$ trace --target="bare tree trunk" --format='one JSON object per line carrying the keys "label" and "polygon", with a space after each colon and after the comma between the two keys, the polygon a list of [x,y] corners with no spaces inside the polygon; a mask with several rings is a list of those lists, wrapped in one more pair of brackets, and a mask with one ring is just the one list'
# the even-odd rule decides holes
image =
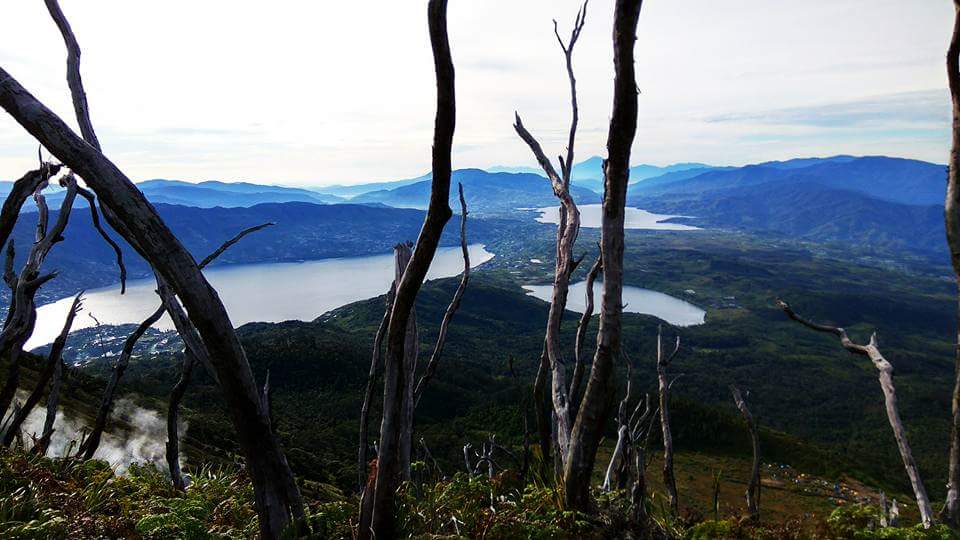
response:
{"label": "bare tree trunk", "polygon": [[614,358],[621,350],[624,231],[624,210],[629,173],[630,155],[637,124],[638,104],[633,50],[636,39],[636,31],[642,0],[616,0],[613,34],[615,79],[614,86],[614,101],[607,141],[608,157],[604,165],[604,194],[601,230],[601,253],[604,279],[597,344],[591,372],[571,436],[571,442],[564,470],[565,501],[568,508],[585,511],[590,508],[590,480],[604,423],[615,389],[612,378]]}
{"label": "bare tree trunk", "polygon": [[68,174],[61,179],[60,183],[66,189],[57,220],[51,228],[49,224],[49,211],[42,191],[47,187],[47,179],[40,182],[35,188],[33,196],[38,209],[38,217],[34,243],[27,256],[25,264],[18,275],[14,276],[13,269],[13,244],[8,245],[8,256],[5,268],[5,279],[12,290],[12,297],[8,314],[3,329],[0,333],[0,357],[10,351],[11,360],[6,383],[0,394],[0,417],[4,417],[19,385],[19,362],[23,345],[33,332],[36,320],[36,309],[35,296],[42,284],[56,276],[56,272],[45,275],[40,274],[43,263],[55,244],[63,240],[63,233],[67,226],[77,192],[77,184],[72,174]]}
{"label": "bare tree trunk", "polygon": [[[13,418],[3,436],[2,445],[8,449],[19,432],[23,423],[41,399],[44,389],[53,377],[62,361],[62,353],[65,347],[67,338],[76,315],[81,308],[82,293],[76,295],[70,309],[67,314],[62,330],[52,345],[44,368],[41,372],[35,388]],[[49,416],[48,410],[48,419],[52,433],[52,420]]]}
{"label": "bare tree trunk", "polygon": [[446,0],[430,0],[428,4],[428,23],[437,80],[437,107],[432,154],[432,186],[427,215],[410,262],[399,283],[388,327],[387,346],[385,365],[383,411],[371,523],[361,522],[359,533],[361,539],[383,539],[396,537],[394,499],[401,475],[399,450],[402,407],[406,388],[404,358],[407,325],[418,294],[434,256],[444,227],[452,215],[449,205],[452,143],[455,126],[455,109],[454,72],[447,34]]}
{"label": "bare tree trunk", "polygon": [[955,376],[952,400],[951,441],[949,455],[949,468],[946,501],[940,517],[950,526],[955,528],[960,526],[960,0],[954,0],[955,14],[954,26],[947,54],[947,70],[952,106],[952,143],[950,155],[945,203],[945,221],[946,235],[958,288],[958,305],[957,342],[955,350]]}
{"label": "bare tree trunk", "polygon": [[[535,380],[533,393],[535,414],[535,418],[537,426],[542,469],[540,474],[546,474],[546,468],[551,462],[553,439],[552,402],[548,394],[547,386],[550,375],[549,361],[545,344],[544,344],[537,373]],[[556,472],[562,475],[562,468]]]}
{"label": "bare tree trunk", "polygon": [[743,417],[748,429],[751,439],[753,457],[751,471],[751,475],[745,495],[746,499],[748,512],[750,519],[755,520],[760,520],[759,499],[759,495],[761,486],[760,481],[760,455],[758,430],[753,417],[744,398],[739,389],[735,386],[730,386],[735,404]]}
{"label": "bare tree trunk", "polygon": [[[415,305],[410,310],[410,314],[408,320],[403,352],[404,380],[405,385],[401,410],[401,420],[399,441],[400,469],[403,481],[411,481],[411,459],[413,439],[415,377],[419,353],[419,339]],[[395,246],[395,282],[399,283],[412,255],[411,245],[402,243]]]}
{"label": "bare tree trunk", "polygon": [[785,301],[777,300],[779,307],[792,319],[813,330],[832,334],[838,337],[843,347],[851,353],[868,357],[878,372],[878,376],[885,400],[885,410],[899,449],[904,466],[911,483],[924,527],[929,529],[933,520],[933,514],[927,493],[906,438],[906,433],[898,411],[896,394],[892,378],[893,367],[882,355],[878,347],[876,333],[872,335],[867,345],[855,344],[848,336],[845,329],[812,322],[797,315]]}
{"label": "bare tree trunk", "polygon": [[395,280],[392,284],[386,296],[386,309],[375,336],[370,368],[368,375],[364,397],[361,409],[360,424],[360,434],[358,448],[358,492],[362,495],[364,489],[368,482],[367,460],[368,456],[369,418],[369,411],[373,395],[376,378],[380,368],[382,353],[382,345],[389,318],[395,292]]}
{"label": "bare tree trunk", "polygon": [[180,453],[179,446],[179,406],[184,396],[191,377],[193,368],[197,360],[195,355],[189,350],[184,353],[180,377],[172,390],[168,406],[167,427],[166,459],[168,466],[172,483],[175,488],[182,491],[186,488],[186,483],[183,477],[179,457]]}
{"label": "bare tree trunk", "polygon": [[676,345],[672,353],[667,356],[663,350],[662,335],[662,327],[658,327],[657,342],[657,366],[661,427],[664,453],[663,474],[664,485],[667,492],[670,509],[676,515],[678,511],[678,495],[673,464],[674,453],[670,417],[670,396],[671,384],[667,378],[666,370],[679,350],[679,337],[677,338]]}
{"label": "bare tree trunk", "polygon": [[64,368],[64,363],[62,357],[56,362],[46,404],[46,414],[42,434],[34,449],[37,454],[42,455],[46,455],[54,432],[54,426],[57,414],[57,410],[59,405],[60,392]]}
{"label": "bare tree trunk", "polygon": [[572,118],[569,133],[566,159],[559,157],[562,173],[558,174],[539,143],[524,126],[518,112],[515,116],[514,129],[529,148],[550,181],[554,194],[560,202],[560,218],[557,231],[555,275],[545,336],[545,347],[551,373],[551,399],[553,407],[553,419],[556,423],[556,441],[560,463],[564,462],[569,446],[569,439],[572,423],[569,388],[566,377],[566,361],[561,351],[560,330],[563,314],[566,307],[570,278],[578,263],[574,258],[573,250],[580,228],[580,215],[569,189],[574,156],[574,145],[578,121],[578,108],[575,79],[572,64],[572,53],[585,21],[587,3],[578,12],[570,38],[565,45],[554,22],[554,31],[565,57],[571,95]]}

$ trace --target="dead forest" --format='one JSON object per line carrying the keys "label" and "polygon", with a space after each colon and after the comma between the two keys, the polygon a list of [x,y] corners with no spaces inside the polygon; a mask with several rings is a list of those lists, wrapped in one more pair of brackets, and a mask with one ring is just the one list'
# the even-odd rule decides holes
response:
{"label": "dead forest", "polygon": [[[518,381],[530,398],[521,408],[525,428],[522,445],[501,444],[494,435],[483,441],[463,440],[463,474],[476,479],[507,475],[521,486],[548,485],[562,510],[599,521],[604,501],[615,494],[626,509],[622,536],[637,538],[674,537],[652,513],[680,516],[683,494],[676,479],[670,392],[684,381],[674,363],[688,354],[681,330],[662,326],[656,334],[655,358],[639,357],[623,345],[625,213],[640,99],[635,57],[636,36],[643,33],[642,0],[618,0],[605,4],[584,2],[569,26],[552,21],[569,88],[542,87],[543,92],[569,92],[569,125],[528,127],[517,110],[511,128],[546,178],[559,207],[552,289],[535,380]],[[190,489],[180,460],[180,405],[200,370],[214,380],[235,433],[246,476],[252,485],[259,537],[319,537],[299,481],[288,462],[271,412],[271,375],[257,381],[228,312],[202,270],[220,255],[274,223],[242,229],[205,258],[197,262],[133,182],[103,151],[95,129],[96,103],[88,103],[81,74],[81,46],[57,0],[44,0],[53,23],[62,35],[66,56],[66,86],[80,134],[0,65],[0,105],[39,145],[37,168],[20,176],[0,210],[0,243],[5,249],[4,281],[12,297],[0,335],[0,359],[7,373],[0,390],[0,439],[6,451],[18,446],[40,456],[47,455],[58,409],[65,366],[62,353],[75,320],[84,309],[84,293],[77,294],[33,387],[24,388],[20,362],[37,320],[37,292],[59,275],[44,263],[50,252],[71,239],[63,234],[69,220],[89,220],[116,256],[117,279],[126,282],[122,242],[148,262],[156,282],[156,306],[126,338],[92,422],[64,460],[81,462],[94,459],[119,399],[118,391],[139,339],[165,315],[170,317],[185,347],[178,381],[168,392],[166,454],[167,480],[174,491]],[[413,490],[415,456],[430,455],[430,442],[418,434],[417,407],[433,382],[444,376],[444,347],[471,279],[469,210],[464,185],[452,186],[452,154],[456,133],[455,35],[447,35],[447,0],[428,0],[425,14],[433,58],[436,94],[431,160],[432,184],[426,214],[417,239],[394,238],[394,275],[376,334],[357,422],[355,512],[348,520],[357,539],[397,538],[408,531],[396,509]],[[570,187],[580,120],[574,50],[593,10],[613,9],[613,27],[609,29],[613,92],[603,165],[602,219],[598,246],[578,244],[582,216]],[[958,325],[946,501],[934,502],[929,496],[909,442],[909,420],[900,415],[893,366],[884,356],[878,332],[865,343],[855,342],[842,327],[805,318],[784,298],[773,305],[788,319],[839,344],[856,361],[870,361],[878,380],[885,410],[902,463],[893,464],[909,483],[922,527],[960,527],[960,329]],[[960,306],[960,0],[955,0],[956,22],[946,56],[953,120],[944,216],[947,245],[956,276]],[[416,303],[446,228],[457,228],[464,269],[441,321],[418,316]],[[750,477],[743,478],[742,521],[759,524],[763,515],[761,468],[765,460],[759,432],[764,418],[751,410],[751,380],[741,380],[727,394],[750,436]],[[586,274],[585,310],[571,335],[564,324],[573,274],[583,264]],[[15,246],[11,234],[30,198],[38,209],[34,244]],[[562,128],[567,135],[566,148],[544,149],[536,132]],[[28,415],[41,406],[47,410],[42,434],[21,429]],[[642,364],[655,367],[656,387],[640,389],[633,372]],[[65,191],[53,223],[44,191],[55,184]],[[424,328],[436,329],[437,339],[430,350],[419,350]],[[651,484],[655,474],[666,492],[653,507]],[[443,517],[445,527],[459,531],[458,518]],[[14,265],[17,249],[27,254],[21,269]],[[896,518],[884,508],[882,523]],[[25,400],[17,399],[17,389],[28,392]],[[603,292],[593,298],[597,279]],[[451,193],[460,208],[450,208]]]}

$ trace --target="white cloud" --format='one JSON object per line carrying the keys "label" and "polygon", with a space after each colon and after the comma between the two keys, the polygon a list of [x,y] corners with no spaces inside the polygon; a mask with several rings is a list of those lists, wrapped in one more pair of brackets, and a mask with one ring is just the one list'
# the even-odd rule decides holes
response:
{"label": "white cloud", "polygon": [[[423,1],[329,2],[223,0],[146,2],[61,0],[83,47],[83,71],[95,124],[108,154],[133,178],[238,179],[294,184],[347,183],[417,176],[429,168],[435,92]],[[888,153],[943,162],[947,153],[947,124],[929,133],[872,133],[865,138],[843,124],[803,131],[803,124],[760,125],[756,122],[709,122],[719,117],[745,118],[763,111],[785,111],[863,101],[878,96],[946,88],[943,59],[953,17],[949,2],[906,2],[890,0],[819,0],[800,3],[781,0],[650,0],[642,9],[637,50],[641,113],[634,162],[699,161],[741,163],[813,153]],[[530,156],[509,127],[515,109],[553,154],[562,151],[569,114],[568,88],[551,21],[554,17],[565,35],[579,4],[575,0],[451,1],[449,18],[451,45],[457,70],[458,110],[455,167],[530,163]],[[0,20],[0,64],[64,118],[72,115],[65,83],[63,45],[41,2],[9,1]],[[581,106],[580,157],[603,153],[611,97],[612,70],[610,39],[612,1],[593,0],[575,58]],[[35,164],[36,144],[8,117],[0,114],[0,178],[14,178]]]}

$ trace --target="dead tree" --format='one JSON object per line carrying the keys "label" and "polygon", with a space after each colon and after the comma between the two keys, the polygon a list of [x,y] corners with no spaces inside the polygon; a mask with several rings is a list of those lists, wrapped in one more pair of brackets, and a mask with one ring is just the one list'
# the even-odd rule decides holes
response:
{"label": "dead tree", "polygon": [[[161,298],[161,303],[148,317],[144,319],[126,339],[120,354],[113,368],[112,374],[103,395],[94,424],[84,442],[79,448],[78,453],[84,460],[92,459],[98,447],[112,411],[118,385],[128,366],[136,345],[141,337],[168,311],[165,303]],[[215,259],[227,249],[247,235],[272,225],[274,223],[265,223],[244,230],[225,242],[199,263],[198,267],[202,269]],[[186,343],[200,342],[198,338],[191,340],[191,336],[195,335],[196,331],[188,321],[180,319],[182,327],[181,339]],[[195,351],[193,356],[197,357],[201,354]],[[208,371],[214,373],[207,363]],[[196,344],[193,348],[201,347]],[[201,357],[206,358],[205,352]],[[189,334],[185,338],[182,334]]]}
{"label": "dead tree", "polygon": [[927,493],[906,437],[906,433],[897,406],[897,399],[892,377],[893,368],[879,350],[876,333],[872,334],[869,342],[865,345],[854,343],[843,328],[816,323],[803,318],[794,312],[786,302],[777,299],[778,306],[793,320],[815,331],[831,334],[839,338],[842,347],[850,353],[868,357],[878,372],[879,381],[884,396],[886,413],[900,452],[903,463],[914,492],[924,527],[930,527],[933,520],[933,514]]}
{"label": "dead tree", "polygon": [[99,150],[75,134],[64,121],[39,101],[5,70],[0,67],[0,106],[66,166],[78,174],[99,198],[106,220],[170,285],[184,304],[209,351],[231,419],[237,432],[239,446],[246,459],[246,465],[252,481],[261,535],[267,538],[277,538],[292,518],[301,532],[306,530],[302,501],[292,473],[277,438],[273,432],[268,414],[263,411],[256,385],[241,344],[220,299],[204,277],[195,261],[132,182]]}
{"label": "dead tree", "polygon": [[663,348],[662,327],[658,327],[657,342],[657,366],[659,402],[663,449],[663,467],[662,471],[664,485],[667,492],[670,509],[675,515],[678,511],[678,495],[673,464],[674,453],[670,417],[670,392],[672,384],[668,380],[667,369],[680,350],[680,339],[677,335],[674,349],[668,355]]}
{"label": "dead tree", "polygon": [[368,462],[369,412],[376,380],[381,364],[383,339],[388,323],[395,290],[395,280],[391,285],[386,297],[385,311],[375,336],[370,366],[363,400],[361,408],[360,425],[360,434],[358,448],[358,493],[362,493],[367,483],[368,475],[367,468]]}
{"label": "dead tree", "polygon": [[39,184],[32,195],[38,208],[35,241],[19,274],[14,280],[12,268],[13,249],[9,248],[6,274],[8,283],[13,292],[8,315],[3,330],[0,334],[0,355],[10,352],[11,358],[7,380],[0,394],[0,416],[4,416],[8,409],[19,384],[19,361],[24,343],[28,340],[33,331],[36,320],[36,309],[35,296],[42,284],[54,277],[55,273],[41,275],[42,265],[55,244],[63,240],[63,233],[68,223],[72,208],[77,192],[77,184],[72,174],[67,174],[60,179],[61,185],[66,189],[56,222],[51,227],[49,221],[49,211],[42,191],[47,187],[47,179]]}
{"label": "dead tree", "polygon": [[[401,406],[399,445],[400,472],[403,481],[409,481],[411,477],[411,461],[413,434],[414,399],[415,377],[419,352],[419,336],[415,306],[411,306],[410,313],[407,322],[403,354],[403,363],[404,369],[403,378],[405,386]],[[412,256],[412,243],[400,243],[394,247],[395,259],[395,283],[399,283],[406,268]]]}
{"label": "dead tree", "polygon": [[627,360],[626,388],[624,398],[620,401],[616,418],[618,427],[617,434],[617,441],[612,455],[606,470],[604,481],[601,487],[602,491],[610,491],[613,489],[615,472],[623,471],[623,463],[627,461],[627,449],[630,443],[629,439],[630,433],[630,429],[628,411],[629,402],[631,398],[632,382],[632,367],[631,362]]}
{"label": "dead tree", "polygon": [[590,482],[609,407],[613,399],[615,388],[613,381],[614,361],[621,348],[624,232],[624,218],[631,149],[637,127],[638,99],[634,61],[634,45],[642,0],[616,0],[613,33],[615,78],[614,98],[607,143],[608,157],[604,164],[604,193],[601,229],[601,253],[604,279],[599,328],[592,368],[573,428],[563,476],[565,501],[568,508],[585,511],[590,509]]}
{"label": "dead tree", "polygon": [[170,473],[171,481],[175,488],[182,491],[186,488],[186,483],[182,473],[179,457],[179,406],[184,396],[191,377],[192,371],[197,361],[196,357],[191,351],[185,351],[181,369],[181,375],[172,390],[168,405],[167,424],[167,442],[165,446],[167,464]]}
{"label": "dead tree", "polygon": [[761,485],[760,480],[760,459],[759,436],[757,426],[745,400],[740,390],[735,386],[731,385],[731,390],[734,401],[746,424],[751,438],[752,452],[753,456],[750,479],[745,494],[749,518],[753,520],[759,520],[760,516],[759,506]]}
{"label": "dead tree", "polygon": [[436,252],[444,226],[453,214],[449,206],[452,143],[455,126],[455,109],[454,72],[447,34],[446,0],[430,0],[428,6],[428,23],[437,81],[437,106],[432,153],[432,185],[427,214],[411,260],[398,283],[388,328],[385,361],[383,415],[380,432],[377,470],[374,491],[365,490],[364,497],[373,496],[372,511],[368,521],[360,521],[359,538],[391,538],[396,535],[394,509],[394,499],[401,475],[399,450],[402,406],[407,385],[405,380],[404,351],[407,325],[418,293]]}
{"label": "dead tree", "polygon": [[[2,443],[4,447],[9,448],[32,410],[40,401],[45,389],[57,372],[61,372],[62,356],[70,330],[76,315],[81,309],[82,293],[76,295],[68,312],[61,332],[52,344],[46,363],[39,375],[36,386],[11,420],[3,436]],[[40,444],[44,438],[47,442],[52,433],[56,412],[56,405],[57,399],[52,389],[48,396],[48,405],[53,404],[52,414],[48,407],[44,429],[41,438],[37,440],[36,449],[41,454],[45,453],[46,444]]]}
{"label": "dead tree", "polygon": [[[548,365],[540,369],[538,377],[545,377],[548,366],[551,377],[550,393],[553,412],[553,420],[556,424],[556,442],[561,465],[566,460],[572,423],[566,363],[561,350],[560,329],[563,313],[566,307],[570,278],[576,266],[573,250],[579,232],[580,222],[579,211],[569,189],[574,157],[574,146],[579,116],[576,89],[576,82],[572,65],[572,55],[585,21],[587,3],[585,2],[577,14],[569,40],[564,44],[554,20],[554,32],[564,54],[570,87],[572,115],[568,138],[567,155],[558,157],[561,170],[559,175],[539,143],[523,125],[519,113],[515,114],[514,128],[519,137],[526,143],[549,180],[554,194],[560,202],[560,216],[557,232],[554,282],[546,329],[544,346]],[[536,386],[545,388],[546,380],[538,380]],[[541,432],[545,431],[545,426],[540,425]]]}
{"label": "dead tree", "polygon": [[948,177],[944,212],[947,241],[956,278],[958,290],[958,309],[957,344],[955,350],[955,375],[952,402],[951,438],[946,502],[941,513],[941,519],[954,528],[960,526],[960,0],[954,0],[955,14],[954,26],[947,54],[947,70],[952,106],[952,143],[949,161]]}
{"label": "dead tree", "polygon": [[630,451],[624,459],[628,465],[631,455],[633,459],[633,467],[631,471],[634,476],[630,492],[634,521],[642,526],[646,525],[648,518],[646,507],[647,492],[646,487],[647,448],[658,410],[651,408],[649,394],[646,394],[642,402],[643,408],[639,402],[629,420],[629,439],[630,445],[626,448]]}

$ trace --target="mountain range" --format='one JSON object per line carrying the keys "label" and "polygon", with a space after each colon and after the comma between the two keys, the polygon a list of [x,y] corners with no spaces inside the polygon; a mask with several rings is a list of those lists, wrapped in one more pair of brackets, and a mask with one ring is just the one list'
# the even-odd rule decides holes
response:
{"label": "mountain range", "polygon": [[808,158],[702,171],[692,176],[672,173],[631,185],[627,201],[631,205],[654,211],[695,217],[684,221],[702,226],[777,233],[813,241],[850,242],[869,247],[931,252],[943,249],[943,206],[946,170],[944,166],[915,160],[875,156],[864,157],[837,156],[826,158]]}
{"label": "mountain range", "polygon": [[[509,173],[505,172],[493,173],[478,169],[461,169],[453,172],[452,182],[463,184],[465,197],[470,212],[489,215],[500,214],[512,214],[519,208],[552,206],[557,203],[550,184],[546,178],[528,173]],[[350,202],[361,203],[378,203],[401,208],[425,208],[429,200],[431,185],[431,175],[427,175],[417,182],[399,187],[369,192],[354,197]],[[601,200],[598,194],[586,188],[575,185],[570,189],[576,200],[583,204],[597,203]],[[456,190],[451,189],[450,206],[459,209]]]}

